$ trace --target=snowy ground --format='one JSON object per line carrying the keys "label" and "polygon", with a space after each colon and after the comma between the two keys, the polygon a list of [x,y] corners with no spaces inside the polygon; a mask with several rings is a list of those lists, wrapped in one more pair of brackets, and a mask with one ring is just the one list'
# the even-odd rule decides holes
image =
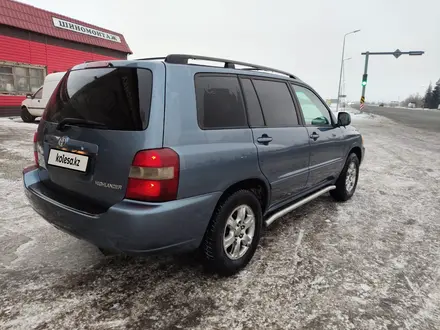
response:
{"label": "snowy ground", "polygon": [[143,259],[104,258],[94,247],[60,232],[49,225],[31,210],[22,193],[21,168],[32,161],[32,134],[37,126],[0,118],[0,248],[0,329],[232,329],[440,329],[440,212],[438,199],[440,195],[440,134],[401,126],[385,118],[352,112],[353,123],[363,134],[367,152],[361,171],[358,189],[352,200],[343,204],[336,204],[327,196],[310,203],[273,225],[265,234],[251,264],[240,275],[227,279],[205,275],[192,257],[159,257]]}

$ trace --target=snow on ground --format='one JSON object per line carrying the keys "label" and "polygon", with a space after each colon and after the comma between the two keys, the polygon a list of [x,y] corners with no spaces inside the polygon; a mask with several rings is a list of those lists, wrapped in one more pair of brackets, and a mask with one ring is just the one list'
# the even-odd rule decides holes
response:
{"label": "snow on ground", "polygon": [[227,279],[205,274],[193,256],[136,258],[104,257],[92,246],[54,229],[31,210],[22,193],[21,168],[32,162],[32,135],[36,125],[0,120],[0,218],[0,329],[231,329],[440,329],[440,231],[438,199],[440,195],[440,134],[399,125],[387,119],[352,112],[352,123],[362,132],[367,150],[357,191],[352,200],[339,204],[325,196],[302,207],[275,224],[266,231],[251,264],[237,276]]}
{"label": "snow on ground", "polygon": [[33,123],[24,123],[20,117],[14,117],[16,116],[12,117],[0,117],[0,126],[2,129],[7,128],[13,128],[14,130],[18,129],[22,129],[28,131],[35,131],[37,127],[38,121],[36,121]]}
{"label": "snow on ground", "polygon": [[[350,107],[342,108],[343,107],[339,108],[339,112],[346,112],[350,114],[352,121],[354,121],[358,122],[359,120],[366,119],[375,119],[381,121],[385,119],[386,120],[385,118],[377,116],[373,114],[364,112],[360,112],[360,111]],[[330,109],[334,114],[337,119],[338,113],[338,111],[336,111],[336,104],[332,104],[330,105]]]}

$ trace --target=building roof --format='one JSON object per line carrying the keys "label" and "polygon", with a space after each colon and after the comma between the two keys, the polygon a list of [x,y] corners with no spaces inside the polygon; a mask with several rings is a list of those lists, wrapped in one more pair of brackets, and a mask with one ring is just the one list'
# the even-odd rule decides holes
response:
{"label": "building roof", "polygon": [[37,8],[33,6],[10,0],[0,0],[0,24],[35,32],[53,37],[115,50],[128,54],[132,53],[122,34],[118,33],[58,14]]}

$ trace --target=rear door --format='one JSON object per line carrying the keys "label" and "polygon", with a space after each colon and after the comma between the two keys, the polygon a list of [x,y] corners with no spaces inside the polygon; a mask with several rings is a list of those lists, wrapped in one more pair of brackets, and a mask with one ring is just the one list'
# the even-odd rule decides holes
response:
{"label": "rear door", "polygon": [[131,163],[137,151],[162,147],[164,96],[164,66],[162,62],[146,67],[90,67],[68,72],[60,82],[48,103],[44,117],[39,127],[38,141],[43,145],[45,163],[40,175],[46,186],[62,194],[104,207],[109,207],[124,198]]}
{"label": "rear door", "polygon": [[260,168],[270,183],[272,189],[271,204],[273,205],[293,197],[306,187],[308,175],[309,151],[309,140],[306,128],[300,125],[291,93],[286,82],[282,81],[242,78],[241,82],[248,111],[248,116],[253,133],[254,141],[258,151]]}
{"label": "rear door", "polygon": [[323,101],[310,89],[304,86],[293,84],[292,85],[301,107],[301,112],[304,118],[310,141],[310,174],[308,182],[308,186],[315,186],[335,179],[338,175],[342,167],[344,160],[344,156],[343,133],[340,127],[337,127],[333,117]]}

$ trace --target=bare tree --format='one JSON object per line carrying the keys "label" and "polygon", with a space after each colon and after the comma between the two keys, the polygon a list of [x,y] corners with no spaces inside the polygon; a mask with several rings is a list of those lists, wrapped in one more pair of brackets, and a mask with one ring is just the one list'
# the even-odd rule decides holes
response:
{"label": "bare tree", "polygon": [[407,104],[413,103],[416,108],[422,108],[424,104],[424,100],[422,96],[421,95],[417,93],[418,94],[413,94],[409,96],[401,102],[401,106],[407,107],[409,105]]}

